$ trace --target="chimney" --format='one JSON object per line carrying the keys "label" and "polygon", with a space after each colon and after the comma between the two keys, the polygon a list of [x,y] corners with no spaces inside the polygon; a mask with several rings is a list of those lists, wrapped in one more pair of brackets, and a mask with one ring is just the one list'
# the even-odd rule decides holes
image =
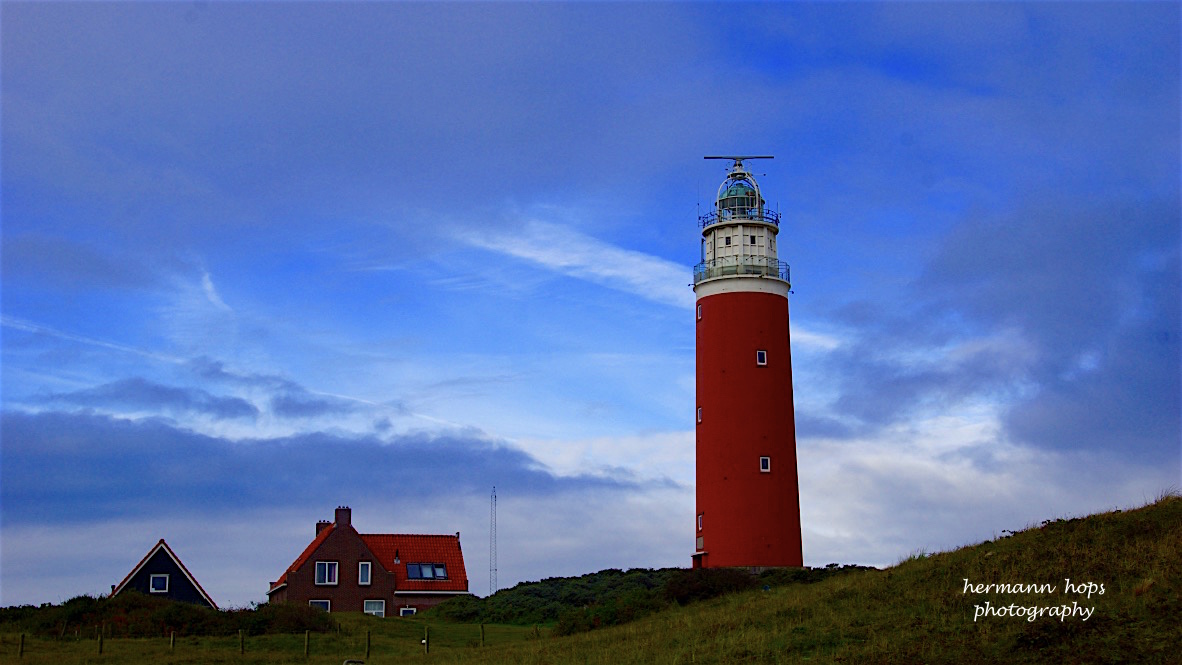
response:
{"label": "chimney", "polygon": [[327,527],[331,526],[331,522],[324,520],[319,520],[316,525],[316,535],[318,535]]}
{"label": "chimney", "polygon": [[351,510],[348,506],[339,507],[336,508],[334,521],[335,521],[336,526],[340,527],[345,526],[351,526]]}

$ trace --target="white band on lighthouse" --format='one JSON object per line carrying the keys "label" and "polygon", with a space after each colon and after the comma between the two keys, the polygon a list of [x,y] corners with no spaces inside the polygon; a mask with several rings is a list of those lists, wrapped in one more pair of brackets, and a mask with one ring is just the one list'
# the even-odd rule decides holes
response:
{"label": "white band on lighthouse", "polygon": [[780,295],[787,298],[789,293],[790,285],[782,280],[771,278],[753,277],[741,278],[729,277],[702,281],[695,285],[694,291],[699,300],[706,297],[719,294],[743,292],[754,293],[768,293]]}

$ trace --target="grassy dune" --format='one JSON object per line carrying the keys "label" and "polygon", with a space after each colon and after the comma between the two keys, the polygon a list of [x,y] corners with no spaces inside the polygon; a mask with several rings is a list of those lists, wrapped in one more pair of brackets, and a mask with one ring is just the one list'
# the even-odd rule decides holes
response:
{"label": "grassy dune", "polygon": [[[366,629],[371,635],[370,663],[418,662],[527,663],[726,663],[738,662],[905,663],[1101,663],[1106,662],[1179,663],[1182,654],[1182,498],[1170,495],[1140,509],[1049,521],[1003,538],[950,552],[915,556],[887,570],[854,571],[811,584],[796,584],[739,593],[662,611],[629,624],[565,637],[552,637],[544,627],[486,626],[486,647],[479,647],[479,625],[445,622],[427,617],[382,620],[341,614],[343,632],[313,636],[313,657],[303,658],[303,635],[248,638],[246,655],[239,655],[237,638],[193,638],[170,654],[166,640],[110,640],[99,658],[93,641],[30,641],[23,663],[340,663],[346,658],[363,658]],[[2,635],[0,662],[16,662],[16,634]],[[430,625],[432,652],[424,656],[420,642],[425,625]],[[985,606],[1004,612],[981,615]],[[1029,607],[1042,614],[1028,621]],[[1066,606],[1073,616],[1056,616]]]}

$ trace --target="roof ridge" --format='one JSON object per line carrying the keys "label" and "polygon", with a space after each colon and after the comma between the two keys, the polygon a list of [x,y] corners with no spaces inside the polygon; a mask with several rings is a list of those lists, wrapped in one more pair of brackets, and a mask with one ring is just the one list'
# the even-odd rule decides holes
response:
{"label": "roof ridge", "polygon": [[150,548],[148,552],[123,580],[114,587],[110,595],[113,596],[121,592],[126,585],[161,548],[163,549],[214,610],[218,609],[217,605],[162,537],[157,543]]}
{"label": "roof ridge", "polygon": [[427,534],[405,533],[358,533],[362,536],[404,536],[420,538],[431,537],[457,538],[457,534],[453,533],[443,534]]}

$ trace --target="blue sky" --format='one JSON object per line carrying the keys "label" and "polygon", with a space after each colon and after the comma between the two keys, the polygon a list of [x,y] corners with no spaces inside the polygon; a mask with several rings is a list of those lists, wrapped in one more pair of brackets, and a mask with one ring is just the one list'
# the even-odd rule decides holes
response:
{"label": "blue sky", "polygon": [[780,4],[4,3],[0,12],[2,278],[0,476],[0,604],[55,602],[115,585],[159,538],[165,538],[222,607],[257,602],[337,505],[348,504],[362,532],[461,532],[473,592],[488,592],[489,490],[497,486],[499,584],[613,568],[687,566],[693,546],[694,376],[691,269],[698,259],[697,206],[708,205],[726,170],[706,154],[775,154],[774,161],[753,162],[766,198],[783,213],[779,254],[793,267],[792,328],[805,563],[891,564],[915,551],[949,549],[1051,518],[1139,504],[1180,483],[1179,6],[1175,3],[786,3]]}

